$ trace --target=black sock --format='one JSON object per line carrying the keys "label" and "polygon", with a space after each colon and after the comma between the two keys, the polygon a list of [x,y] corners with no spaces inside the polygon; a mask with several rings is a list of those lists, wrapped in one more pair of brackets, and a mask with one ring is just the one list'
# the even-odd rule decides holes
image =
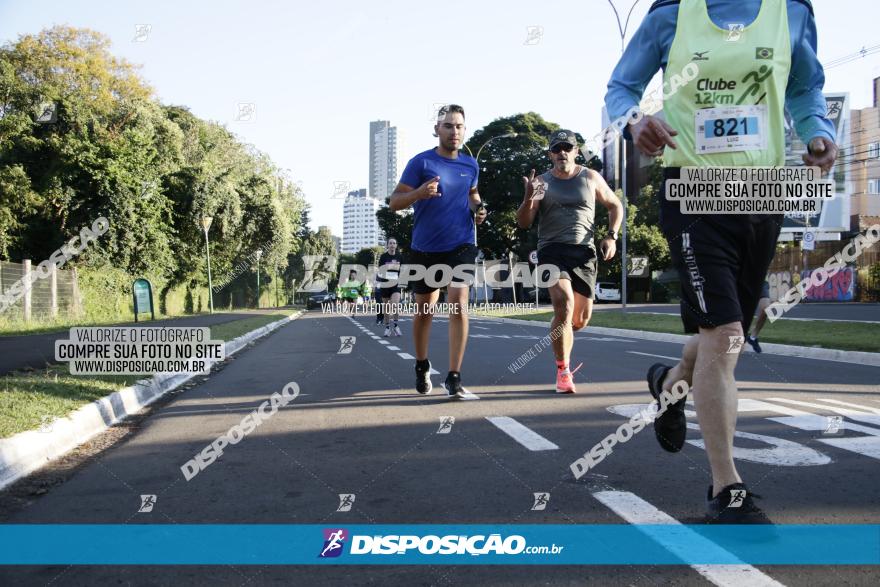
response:
{"label": "black sock", "polygon": [[421,370],[426,370],[428,369],[430,364],[428,359],[423,359],[425,360],[417,360],[416,363],[416,367],[420,369]]}
{"label": "black sock", "polygon": [[460,377],[460,372],[458,371],[449,371],[447,377],[448,380],[454,373],[454,375]]}

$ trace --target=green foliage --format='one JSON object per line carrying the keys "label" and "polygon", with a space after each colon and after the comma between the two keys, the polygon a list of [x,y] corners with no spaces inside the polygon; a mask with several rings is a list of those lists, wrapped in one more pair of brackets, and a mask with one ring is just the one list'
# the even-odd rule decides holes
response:
{"label": "green foliage", "polygon": [[[73,263],[110,272],[122,271],[130,285],[130,275],[149,275],[169,293],[179,287],[194,291],[207,285],[204,232],[199,222],[205,214],[214,218],[209,234],[213,274],[223,275],[258,249],[263,249],[262,264],[287,270],[288,256],[302,248],[305,205],[302,193],[266,155],[239,141],[221,125],[196,118],[185,107],[160,105],[133,65],[111,55],[107,38],[93,31],[57,25],[36,35],[27,35],[0,47],[0,258],[42,260],[101,215],[109,219],[110,229]],[[188,312],[207,307],[207,296],[191,294],[192,301],[183,305]],[[37,119],[47,106],[55,111],[55,120],[42,122]]]}
{"label": "green foliage", "polygon": [[384,247],[377,246],[361,249],[355,256],[355,263],[367,267],[372,266],[385,251]]}

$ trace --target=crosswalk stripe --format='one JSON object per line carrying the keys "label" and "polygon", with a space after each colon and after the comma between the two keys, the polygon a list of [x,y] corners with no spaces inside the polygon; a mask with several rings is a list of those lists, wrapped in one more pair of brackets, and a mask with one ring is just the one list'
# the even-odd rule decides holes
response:
{"label": "crosswalk stripe", "polygon": [[[677,544],[663,545],[673,554],[682,556],[686,560],[689,553],[681,551],[686,541],[688,546],[699,545],[699,551],[707,553],[716,552],[721,556],[728,557],[729,553],[716,544],[688,528],[664,512],[632,493],[624,491],[612,491],[605,490],[592,492],[593,496],[603,504],[629,523],[638,526],[639,530],[650,537],[651,533],[648,525],[680,525],[682,534],[688,537],[687,541],[682,540]],[[732,564],[716,565],[694,564],[689,566],[707,580],[721,587],[748,585],[750,587],[781,587],[783,585],[749,564]]]}
{"label": "crosswalk stripe", "polygon": [[486,419],[518,442],[523,446],[532,451],[557,450],[558,446],[512,418],[504,416],[499,416],[495,417],[486,417]]}
{"label": "crosswalk stripe", "polygon": [[415,357],[407,353],[403,352],[400,352],[396,354],[398,354],[401,358],[409,360],[413,360],[416,358]]}

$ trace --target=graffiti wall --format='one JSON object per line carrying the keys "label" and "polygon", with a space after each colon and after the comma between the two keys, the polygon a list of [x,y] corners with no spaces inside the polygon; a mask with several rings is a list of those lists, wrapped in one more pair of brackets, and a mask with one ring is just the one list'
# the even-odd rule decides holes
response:
{"label": "graffiti wall", "polygon": [[[811,287],[807,289],[805,298],[809,301],[851,301],[854,299],[855,281],[855,270],[851,267],[846,267],[831,277],[820,287]],[[808,278],[810,271],[801,271],[801,279]]]}
{"label": "graffiti wall", "polygon": [[767,280],[769,284],[770,294],[770,300],[779,300],[794,284],[792,282],[792,275],[790,271],[776,271],[768,273]]}

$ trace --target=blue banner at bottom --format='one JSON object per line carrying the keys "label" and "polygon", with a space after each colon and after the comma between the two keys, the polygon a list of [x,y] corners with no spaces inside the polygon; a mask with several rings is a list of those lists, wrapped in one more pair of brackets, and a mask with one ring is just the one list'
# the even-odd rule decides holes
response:
{"label": "blue banner at bottom", "polygon": [[736,564],[786,565],[880,565],[880,525],[790,525],[766,526],[640,525],[170,525],[0,525],[0,565],[245,565],[398,564],[408,565],[477,564],[627,565]]}

